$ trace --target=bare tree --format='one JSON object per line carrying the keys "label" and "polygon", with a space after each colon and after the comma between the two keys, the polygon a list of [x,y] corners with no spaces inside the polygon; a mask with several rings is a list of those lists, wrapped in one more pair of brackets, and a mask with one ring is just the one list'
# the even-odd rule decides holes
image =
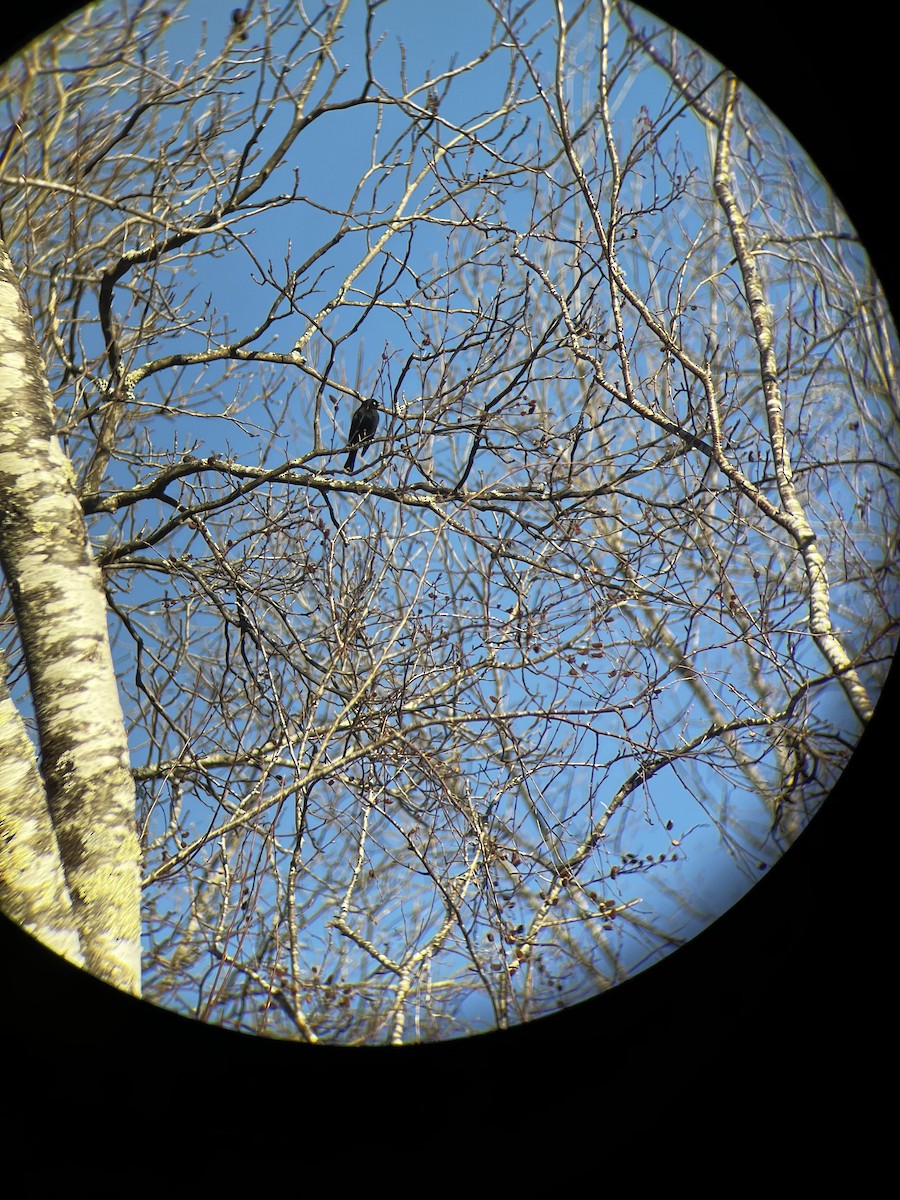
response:
{"label": "bare tree", "polygon": [[[4,80],[3,229],[33,316],[82,513],[55,523],[52,563],[85,520],[105,593],[134,783],[143,862],[144,994],[224,1026],[310,1040],[404,1042],[518,1023],[607,988],[678,945],[713,915],[699,881],[712,862],[743,889],[789,845],[832,786],[872,710],[896,641],[896,339],[878,283],[846,217],[782,129],[726,72],[645,14],[622,4],[473,5],[455,59],[392,25],[391,5],[345,1],[316,10],[253,5],[201,27],[189,6],[127,3],[74,20],[11,65]],[[39,858],[60,859],[50,909],[74,887],[45,747],[46,711],[11,553],[3,552],[13,604],[4,642],[23,764],[29,725],[41,736],[42,773],[28,766]],[[348,475],[344,468],[352,411],[372,397],[383,412],[373,442]],[[2,533],[26,560],[36,533],[12,507]],[[123,872],[136,858],[124,838],[124,786],[113,803]],[[27,925],[27,904],[4,882],[3,906]],[[44,400],[29,432],[48,445],[51,411]],[[92,753],[92,724],[81,719],[74,739]],[[64,671],[74,649],[56,638]]]}

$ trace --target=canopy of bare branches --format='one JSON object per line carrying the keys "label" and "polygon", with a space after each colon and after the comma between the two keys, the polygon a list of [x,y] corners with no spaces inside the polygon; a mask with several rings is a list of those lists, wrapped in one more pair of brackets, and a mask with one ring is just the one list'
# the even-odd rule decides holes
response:
{"label": "canopy of bare branches", "polygon": [[[277,1036],[355,1043],[439,1039],[522,1022],[606,989],[681,944],[785,851],[834,783],[873,709],[896,642],[898,490],[896,338],[878,282],[848,220],[794,142],[726,70],[627,3],[481,0],[435,7],[428,30],[409,28],[402,2],[252,3],[230,17],[220,6],[128,1],[95,8],[10,64],[2,81],[2,233],[27,297],[109,607],[110,636],[131,753],[143,861],[144,995],[213,1023]],[[381,411],[374,440],[345,472],[351,416],[370,397]],[[10,691],[28,708],[25,660],[15,625],[5,625]]]}

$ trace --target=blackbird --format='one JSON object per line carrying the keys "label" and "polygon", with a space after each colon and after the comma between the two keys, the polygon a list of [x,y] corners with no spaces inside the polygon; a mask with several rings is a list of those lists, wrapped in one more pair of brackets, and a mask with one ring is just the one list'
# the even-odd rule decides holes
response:
{"label": "blackbird", "polygon": [[363,401],[354,414],[351,421],[348,439],[348,445],[350,449],[344,469],[350,473],[354,469],[357,453],[362,453],[371,441],[377,429],[379,420],[379,409],[375,400],[371,398]]}
{"label": "blackbird", "polygon": [[231,16],[233,28],[232,32],[235,33],[240,41],[247,41],[247,35],[243,28],[248,15],[248,9],[237,8],[233,11]]}

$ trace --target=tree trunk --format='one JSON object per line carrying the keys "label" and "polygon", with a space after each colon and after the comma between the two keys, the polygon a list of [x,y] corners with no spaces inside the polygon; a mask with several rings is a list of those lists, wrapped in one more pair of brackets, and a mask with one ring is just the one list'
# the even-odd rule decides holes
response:
{"label": "tree trunk", "polygon": [[0,692],[0,899],[6,912],[42,941],[106,981],[135,994],[140,992],[140,911],[139,846],[135,828],[133,784],[106,623],[106,605],[100,572],[92,557],[71,467],[54,434],[54,407],[27,310],[6,249],[0,241],[0,562],[10,589],[28,674],[40,746],[40,770],[20,716],[4,683]]}

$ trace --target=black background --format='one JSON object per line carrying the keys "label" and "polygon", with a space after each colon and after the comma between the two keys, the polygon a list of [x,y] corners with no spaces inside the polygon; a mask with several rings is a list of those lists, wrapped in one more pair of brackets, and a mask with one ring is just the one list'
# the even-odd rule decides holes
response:
{"label": "black background", "polygon": [[[546,1130],[547,1117],[583,1150],[617,1141],[624,1125],[657,1131],[696,1118],[698,1138],[728,1127],[738,1111],[750,1116],[754,1151],[808,1121],[854,1121],[875,1103],[869,1081],[881,1075],[893,1023],[893,910],[884,906],[885,882],[897,873],[888,807],[898,804],[896,664],[873,721],[833,795],[788,855],[710,929],[665,962],[601,998],[518,1030],[432,1047],[360,1050],[296,1046],[227,1034],[130,1000],[61,962],[2,919],[0,1021],[15,1081],[93,1098],[108,1112],[152,1118],[170,1104],[185,1118],[184,1157],[194,1157],[199,1129],[208,1120],[232,1125],[237,1100],[242,1138],[261,1138],[288,1112],[298,1137],[313,1122],[332,1123],[349,1138],[374,1127],[404,1152],[449,1130],[459,1151],[509,1129],[502,1149],[516,1187],[528,1184],[535,1150],[530,1129]],[[706,2],[679,4],[658,0],[651,7],[721,60],[765,101],[804,145],[848,211],[897,310],[895,17],[874,17],[867,3],[844,9],[843,23],[833,24],[819,4],[766,2],[736,11]],[[31,5],[31,12],[4,16],[9,51],[73,5]],[[628,1169],[650,1167],[653,1153]],[[106,1100],[95,1099],[104,1080]]]}

